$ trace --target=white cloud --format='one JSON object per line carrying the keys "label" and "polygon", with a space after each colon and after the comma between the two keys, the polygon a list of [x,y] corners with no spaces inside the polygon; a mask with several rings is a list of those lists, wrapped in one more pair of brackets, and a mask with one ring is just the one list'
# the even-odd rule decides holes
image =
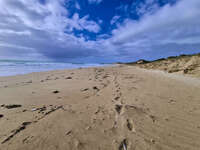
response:
{"label": "white cloud", "polygon": [[80,30],[86,30],[89,32],[94,32],[96,33],[100,31],[100,27],[95,21],[89,20],[89,16],[87,16],[80,18],[78,14],[76,14],[71,18],[68,17],[68,10],[64,6],[65,0],[47,0],[45,4],[41,4],[38,0],[15,0],[17,1],[10,0],[2,1],[0,0],[0,21],[1,19],[0,28],[0,54],[1,56],[10,54],[11,56],[16,55],[14,56],[23,55],[18,53],[18,48],[24,49],[21,53],[37,56],[37,54],[41,54],[47,57],[61,57],[65,57],[69,58],[86,56],[87,54],[98,53],[96,49],[92,46],[96,45],[94,41],[86,41],[84,37],[79,38],[74,35],[73,29]]}
{"label": "white cloud", "polygon": [[1,30],[0,28],[0,34],[10,34],[23,35],[29,35],[30,37],[31,33],[30,31],[15,31],[7,29]]}
{"label": "white cloud", "polygon": [[200,18],[200,10],[199,12],[200,4],[200,0],[183,0],[174,5],[167,5],[161,8],[152,14],[151,12],[145,14],[141,19],[137,21],[129,19],[125,20],[123,24],[119,28],[112,31],[113,35],[112,39],[110,39],[111,43],[117,47],[115,48],[122,49],[121,51],[125,51],[133,54],[139,52],[143,52],[143,54],[150,51],[151,53],[156,55],[158,51],[163,53],[163,55],[181,53],[181,52],[199,50],[200,48],[200,20],[196,18]]}
{"label": "white cloud", "polygon": [[91,32],[98,33],[100,31],[100,27],[95,21],[91,21],[87,20],[89,19],[89,16],[88,15],[82,18],[79,18],[79,16],[76,12],[73,16],[73,19],[68,21],[71,22],[70,27],[80,30],[84,30],[83,29],[87,30]]}
{"label": "white cloud", "polygon": [[[144,16],[138,20],[127,19],[121,24],[117,24],[117,28],[111,31],[113,35],[107,34],[98,35],[96,41],[87,39],[85,35],[75,36],[73,30],[86,31],[95,33],[99,33],[101,29],[100,25],[102,21],[96,22],[90,19],[89,14],[81,18],[77,12],[70,19],[68,10],[64,6],[67,0],[46,0],[45,4],[41,4],[38,0],[0,0],[0,57],[6,57],[17,56],[21,58],[28,56],[31,58],[31,56],[35,57],[42,56],[49,58],[60,59],[64,59],[92,57],[101,59],[106,59],[115,58],[119,61],[124,59],[129,60],[136,58],[148,57],[157,57],[169,55],[172,55],[183,52],[191,52],[200,50],[200,20],[197,18],[200,18],[200,0],[181,0],[175,5],[167,5],[161,8],[154,9],[153,14],[146,6],[142,6],[140,11]],[[110,24],[114,24],[119,18],[119,16],[114,16]]]}
{"label": "white cloud", "polygon": [[136,7],[136,11],[139,16],[141,16],[147,13],[150,14],[154,13],[159,9],[158,2],[159,4],[158,0],[146,0],[145,3],[140,3],[140,5]]}
{"label": "white cloud", "polygon": [[93,3],[98,4],[100,3],[104,0],[89,0],[87,1],[91,4],[95,4]]}
{"label": "white cloud", "polygon": [[79,10],[81,9],[79,3],[77,1],[75,4],[76,9],[80,9]]}
{"label": "white cloud", "polygon": [[10,43],[0,43],[1,48],[2,47],[6,47],[20,49],[31,50],[35,50],[33,48],[21,46],[9,44]]}
{"label": "white cloud", "polygon": [[120,17],[121,16],[114,16],[110,22],[111,25],[115,24]]}

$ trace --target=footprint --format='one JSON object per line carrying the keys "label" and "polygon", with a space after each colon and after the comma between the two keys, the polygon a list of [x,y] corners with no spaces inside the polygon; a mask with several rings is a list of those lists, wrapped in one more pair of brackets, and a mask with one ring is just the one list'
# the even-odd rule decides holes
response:
{"label": "footprint", "polygon": [[133,121],[128,119],[127,120],[127,127],[129,131],[136,132],[135,127],[134,129]]}
{"label": "footprint", "polygon": [[125,139],[120,143],[118,150],[127,150],[128,141],[129,140]]}
{"label": "footprint", "polygon": [[60,93],[58,90],[56,90],[51,93],[55,93],[54,94]]}
{"label": "footprint", "polygon": [[149,116],[152,120],[154,123],[156,121],[156,117],[153,115],[149,115]]}
{"label": "footprint", "polygon": [[118,96],[114,98],[116,101],[119,100],[120,97]]}
{"label": "footprint", "polygon": [[115,105],[115,109],[119,115],[121,112],[121,110],[123,106],[121,105],[117,105],[119,104]]}

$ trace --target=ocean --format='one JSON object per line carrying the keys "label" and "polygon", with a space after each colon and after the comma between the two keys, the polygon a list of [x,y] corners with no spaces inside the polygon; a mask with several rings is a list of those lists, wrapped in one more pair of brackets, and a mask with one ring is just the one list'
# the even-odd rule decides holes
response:
{"label": "ocean", "polygon": [[70,63],[52,62],[48,62],[32,61],[14,60],[0,60],[0,76],[11,76],[25,74],[35,72],[49,71],[54,70],[71,69],[81,68],[94,67],[103,66],[103,64],[91,63],[86,63],[80,64],[74,63]]}

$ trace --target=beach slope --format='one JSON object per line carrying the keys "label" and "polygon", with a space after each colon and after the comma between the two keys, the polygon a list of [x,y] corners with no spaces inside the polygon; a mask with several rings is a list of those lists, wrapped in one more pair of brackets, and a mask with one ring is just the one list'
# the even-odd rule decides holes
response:
{"label": "beach slope", "polygon": [[159,71],[147,70],[133,66],[125,65],[116,65],[117,66],[57,71],[45,72],[9,77],[0,77],[0,149],[3,150],[90,150],[200,150],[200,80],[197,78],[185,77],[181,75],[170,74]]}

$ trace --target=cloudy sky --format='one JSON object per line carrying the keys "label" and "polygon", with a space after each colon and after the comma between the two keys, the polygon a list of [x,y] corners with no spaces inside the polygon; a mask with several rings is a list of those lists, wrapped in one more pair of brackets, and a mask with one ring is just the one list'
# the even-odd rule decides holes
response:
{"label": "cloudy sky", "polygon": [[153,59],[186,53],[193,53],[200,52],[200,0],[0,0],[0,59],[20,59],[43,60],[67,61],[84,62],[103,62],[126,61],[133,61],[139,59]]}

